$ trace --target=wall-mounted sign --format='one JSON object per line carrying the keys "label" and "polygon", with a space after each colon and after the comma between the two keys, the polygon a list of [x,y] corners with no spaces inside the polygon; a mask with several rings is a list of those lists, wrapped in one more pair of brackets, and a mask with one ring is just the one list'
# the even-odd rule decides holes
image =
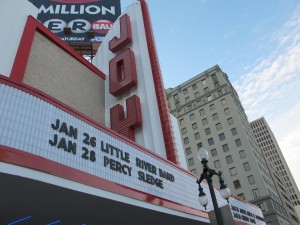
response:
{"label": "wall-mounted sign", "polygon": [[150,18],[145,1],[137,1],[128,7],[124,13],[114,24],[112,28],[101,44],[93,61],[94,65],[99,68],[102,72],[108,76],[108,81],[105,85],[106,92],[105,99],[105,107],[108,111],[105,124],[117,132],[127,137],[148,149],[173,162],[179,164],[177,151],[174,139],[165,92],[157,56],[153,34],[151,28]]}
{"label": "wall-mounted sign", "polygon": [[248,203],[240,201],[234,198],[230,199],[229,205],[232,215],[234,221],[238,221],[244,223],[242,224],[257,225],[264,225],[266,224],[261,210],[257,207]]}
{"label": "wall-mounted sign", "polygon": [[[56,34],[63,40],[67,42],[80,42],[80,43],[93,41],[94,42],[102,42],[103,38],[112,26],[114,21],[118,18],[121,12],[120,0],[28,0],[31,2],[39,9],[38,18],[46,27]],[[87,36],[88,31],[95,31],[95,36],[91,41]],[[71,30],[71,34],[64,34],[64,28],[68,26]]]}

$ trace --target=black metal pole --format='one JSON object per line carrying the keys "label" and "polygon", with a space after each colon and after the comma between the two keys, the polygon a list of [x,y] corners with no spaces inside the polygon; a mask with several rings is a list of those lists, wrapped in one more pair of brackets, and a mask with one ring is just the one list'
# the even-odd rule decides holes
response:
{"label": "black metal pole", "polygon": [[199,181],[199,185],[203,179],[206,179],[208,184],[211,196],[217,221],[217,224],[220,225],[224,225],[223,222],[220,210],[218,206],[218,205],[214,189],[212,182],[212,179],[213,175],[220,175],[214,171],[216,170],[214,170],[209,168],[207,164],[209,162],[205,159],[202,159],[201,163],[203,164],[203,172],[200,177]]}
{"label": "black metal pole", "polygon": [[220,210],[218,206],[218,205],[214,189],[212,182],[212,180],[209,176],[209,178],[207,178],[207,182],[209,187],[210,192],[212,201],[213,203],[215,213],[218,225],[223,225],[223,223]]}

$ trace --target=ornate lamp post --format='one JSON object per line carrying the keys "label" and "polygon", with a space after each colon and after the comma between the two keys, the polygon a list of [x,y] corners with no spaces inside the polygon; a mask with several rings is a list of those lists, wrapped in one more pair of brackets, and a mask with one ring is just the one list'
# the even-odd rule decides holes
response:
{"label": "ornate lamp post", "polygon": [[220,189],[220,194],[224,199],[228,200],[231,194],[230,189],[224,184],[224,180],[222,178],[222,174],[219,170],[218,174],[215,170],[209,168],[207,164],[208,162],[208,151],[201,147],[198,152],[197,156],[203,166],[203,171],[200,177],[197,181],[197,182],[199,186],[199,200],[200,204],[204,206],[206,210],[207,203],[208,205],[208,200],[200,184],[204,179],[207,181],[209,188],[217,221],[218,225],[224,225],[222,219],[219,207],[217,201],[212,182],[212,179],[213,175],[217,175],[219,177]]}

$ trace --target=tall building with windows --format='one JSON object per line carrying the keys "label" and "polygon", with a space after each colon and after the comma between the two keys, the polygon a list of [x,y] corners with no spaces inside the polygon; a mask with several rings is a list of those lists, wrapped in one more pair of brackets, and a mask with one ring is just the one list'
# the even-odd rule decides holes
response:
{"label": "tall building with windows", "polygon": [[300,195],[299,190],[293,177],[286,162],[281,150],[271,129],[265,119],[262,117],[250,123],[252,129],[255,137],[265,159],[266,160],[270,161],[270,165],[273,169],[279,176],[282,180],[277,180],[281,187],[279,191],[280,191],[282,196],[285,201],[285,205],[290,209],[290,216],[293,218],[298,216],[294,215],[297,213],[299,218],[300,214]]}
{"label": "tall building with windows", "polygon": [[[174,88],[170,88],[166,90],[170,111],[178,120],[185,152],[188,168],[192,172],[199,175],[202,171],[202,167],[197,158],[198,148],[202,146],[209,151],[209,166],[214,169],[222,171],[226,182],[233,194],[254,204],[261,208],[264,213],[267,224],[278,224],[282,225],[293,224],[282,202],[267,165],[256,141],[246,115],[240,101],[237,93],[231,84],[226,74],[217,65]],[[217,179],[214,179],[215,185],[219,185]]]}

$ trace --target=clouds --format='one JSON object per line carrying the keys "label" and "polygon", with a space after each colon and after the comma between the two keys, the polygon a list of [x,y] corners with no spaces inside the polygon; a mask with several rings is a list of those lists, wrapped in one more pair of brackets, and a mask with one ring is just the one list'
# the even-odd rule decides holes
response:
{"label": "clouds", "polygon": [[268,57],[261,61],[248,73],[243,76],[233,84],[238,92],[242,102],[246,109],[248,115],[251,120],[270,112],[270,109],[277,111],[275,108],[282,100],[286,101],[289,95],[300,83],[300,6],[296,8],[295,12],[289,21],[287,21],[283,27],[274,33],[273,37],[277,42],[277,46]]}
{"label": "clouds", "polygon": [[[293,168],[292,170],[295,172],[300,170],[299,162],[295,161],[300,158],[300,152],[298,148],[300,137],[300,120],[298,119],[300,114],[300,23],[300,4],[295,9],[290,19],[279,29],[272,34],[272,41],[275,41],[276,46],[269,55],[255,65],[252,69],[233,84],[239,94],[241,100],[250,121],[258,118],[264,116],[270,125],[288,162]],[[299,175],[297,179],[300,186],[300,176]],[[292,153],[296,155],[291,156]]]}

